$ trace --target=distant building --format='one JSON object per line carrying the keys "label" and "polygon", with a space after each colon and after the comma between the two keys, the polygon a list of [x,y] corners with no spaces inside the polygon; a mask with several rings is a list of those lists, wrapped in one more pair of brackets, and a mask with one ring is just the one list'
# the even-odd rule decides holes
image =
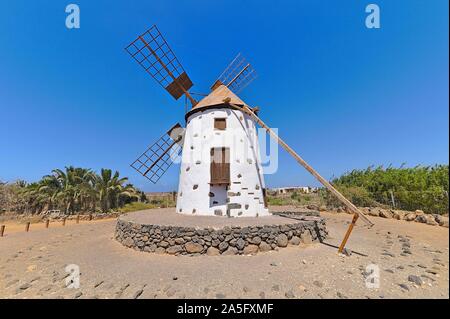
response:
{"label": "distant building", "polygon": [[295,186],[291,187],[287,187],[275,188],[270,189],[271,193],[275,194],[276,195],[288,194],[296,192],[306,194],[314,193],[318,191],[318,187],[300,186]]}

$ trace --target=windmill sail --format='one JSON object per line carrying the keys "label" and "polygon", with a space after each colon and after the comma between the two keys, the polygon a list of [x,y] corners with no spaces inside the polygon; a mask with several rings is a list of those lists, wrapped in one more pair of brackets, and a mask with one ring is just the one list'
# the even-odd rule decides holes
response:
{"label": "windmill sail", "polygon": [[184,130],[178,122],[165,134],[152,145],[130,165],[133,168],[153,183],[156,184],[173,163],[174,157],[179,155],[182,149],[184,137]]}
{"label": "windmill sail", "polygon": [[194,106],[197,102],[191,96],[188,91],[193,85],[191,80],[156,25],[155,25],[137,38],[130,44],[126,47],[126,51],[143,67],[145,71],[149,74],[177,100],[185,94]]}
{"label": "windmill sail", "polygon": [[239,93],[254,80],[257,78],[257,74],[253,67],[247,61],[243,55],[239,53],[237,57],[234,59],[220,76],[214,83],[211,88],[213,90],[222,85],[226,86],[235,93]]}

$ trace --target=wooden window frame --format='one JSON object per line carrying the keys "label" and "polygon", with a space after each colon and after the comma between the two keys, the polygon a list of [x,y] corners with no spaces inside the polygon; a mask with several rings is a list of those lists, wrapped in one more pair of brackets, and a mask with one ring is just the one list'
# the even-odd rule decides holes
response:
{"label": "wooden window frame", "polygon": [[[227,126],[227,119],[225,118],[214,118],[214,129],[217,130],[223,131],[226,130]],[[222,123],[224,123],[223,125],[219,125]]]}

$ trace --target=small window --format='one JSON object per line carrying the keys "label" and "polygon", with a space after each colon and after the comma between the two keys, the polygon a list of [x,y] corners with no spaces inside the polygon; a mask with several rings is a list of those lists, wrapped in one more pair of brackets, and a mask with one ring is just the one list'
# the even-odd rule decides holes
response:
{"label": "small window", "polygon": [[226,128],[226,119],[224,118],[215,118],[214,121],[214,128],[217,130],[225,130]]}

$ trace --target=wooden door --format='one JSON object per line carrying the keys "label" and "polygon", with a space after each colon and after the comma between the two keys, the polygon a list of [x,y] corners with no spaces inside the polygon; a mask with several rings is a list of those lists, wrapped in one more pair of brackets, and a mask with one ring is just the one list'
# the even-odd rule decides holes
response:
{"label": "wooden door", "polygon": [[229,148],[220,147],[222,148],[211,148],[211,165],[210,169],[211,177],[211,184],[215,184],[228,185],[230,184],[230,159]]}

